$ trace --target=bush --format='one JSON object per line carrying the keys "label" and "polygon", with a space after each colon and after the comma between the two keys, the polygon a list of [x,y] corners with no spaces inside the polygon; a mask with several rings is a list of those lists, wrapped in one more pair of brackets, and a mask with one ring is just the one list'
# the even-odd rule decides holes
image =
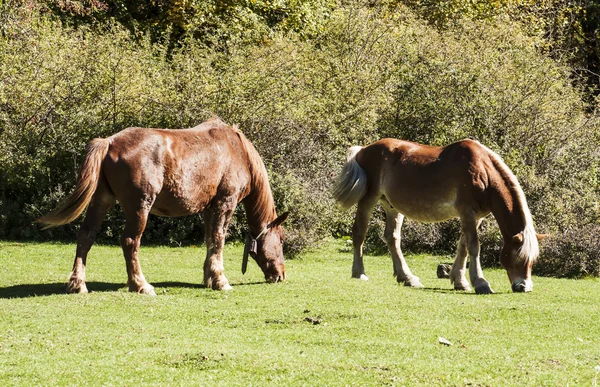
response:
{"label": "bush", "polygon": [[586,226],[578,229],[569,231],[564,234],[555,235],[550,237],[543,246],[542,257],[544,258],[535,266],[535,272],[540,275],[564,277],[600,276],[600,256],[598,253],[600,250],[600,226]]}
{"label": "bush", "polygon": [[[329,190],[350,145],[364,145],[386,136],[440,145],[467,137],[475,138],[502,155],[522,183],[539,232],[552,232],[558,247],[543,251],[540,268],[553,251],[568,250],[574,240],[591,266],[598,255],[587,231],[579,234],[584,239],[561,239],[598,224],[600,167],[598,119],[582,101],[581,93],[569,83],[569,68],[537,52],[537,41],[523,33],[519,25],[505,20],[462,21],[445,30],[434,30],[403,7],[395,9],[351,2],[332,10],[309,35],[273,29],[252,43],[232,32],[225,40],[204,41],[187,34],[175,46],[161,45],[115,24],[103,24],[102,30],[84,24],[73,28],[29,9],[2,6],[0,45],[0,159],[0,238],[72,238],[78,223],[41,233],[32,221],[55,206],[72,188],[86,143],[94,137],[107,136],[129,126],[192,127],[215,113],[228,123],[237,123],[256,147],[268,167],[278,212],[292,211],[286,227],[288,255],[310,248],[327,236],[349,236],[354,213],[341,211],[331,198]],[[432,250],[453,253],[458,237],[458,222],[427,225],[406,221],[402,245],[409,250]],[[204,234],[200,215],[181,219],[150,218],[143,243],[199,243]],[[482,232],[482,260],[488,265],[497,262],[501,239],[494,221],[489,221]],[[108,215],[99,237],[114,242],[124,223],[118,207]],[[376,213],[368,241],[371,251],[385,251],[381,211]],[[243,240],[246,231],[243,211],[238,208],[230,228],[230,239]]]}

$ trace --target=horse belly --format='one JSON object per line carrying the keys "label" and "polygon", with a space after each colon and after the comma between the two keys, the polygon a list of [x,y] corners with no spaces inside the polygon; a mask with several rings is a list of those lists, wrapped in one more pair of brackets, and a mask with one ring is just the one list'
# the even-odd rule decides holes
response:
{"label": "horse belly", "polygon": [[403,212],[402,209],[400,212],[409,218],[422,222],[434,223],[439,222],[457,217],[458,213],[454,206],[454,202],[441,202],[439,203],[422,203],[416,207],[412,207]]}
{"label": "horse belly", "polygon": [[455,206],[455,197],[435,198],[427,198],[426,196],[409,198],[396,196],[391,198],[386,196],[386,200],[395,210],[409,218],[415,220],[422,222],[434,223],[458,217],[458,212]]}
{"label": "horse belly", "polygon": [[165,217],[177,217],[189,215],[202,211],[205,207],[198,206],[196,207],[192,206],[188,206],[184,204],[175,202],[168,204],[161,202],[153,206],[150,212],[152,214]]}
{"label": "horse belly", "polygon": [[151,211],[152,214],[169,217],[173,217],[184,216],[194,214],[204,210],[210,201],[214,196],[216,191],[216,187],[211,190],[209,186],[202,190],[199,189],[194,192],[185,191],[180,189],[173,190],[173,186],[165,187],[157,197]]}

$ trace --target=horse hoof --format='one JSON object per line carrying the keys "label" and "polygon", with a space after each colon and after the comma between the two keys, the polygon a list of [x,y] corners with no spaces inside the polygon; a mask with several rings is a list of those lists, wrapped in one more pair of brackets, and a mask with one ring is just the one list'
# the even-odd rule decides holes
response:
{"label": "horse hoof", "polygon": [[471,291],[471,287],[466,281],[462,283],[458,281],[456,282],[454,282],[454,290],[457,291],[464,291],[468,292]]}
{"label": "horse hoof", "polygon": [[456,291],[462,291],[469,292],[471,291],[471,287],[469,286],[464,286],[460,285],[456,286],[455,284],[454,289]]}
{"label": "horse hoof", "polygon": [[485,284],[477,287],[475,287],[475,290],[476,294],[493,294],[494,292],[489,285],[490,284]]}
{"label": "horse hoof", "polygon": [[145,284],[138,292],[138,293],[152,296],[156,296],[156,294],[153,286],[149,284]]}
{"label": "horse hoof", "polygon": [[68,294],[87,294],[88,290],[86,285],[84,281],[80,280],[73,280],[73,281],[68,282],[66,290]]}
{"label": "horse hoof", "polygon": [[362,274],[358,277],[356,277],[362,281],[367,281],[369,280],[367,276],[364,274]]}
{"label": "horse hoof", "polygon": [[223,284],[215,281],[215,282],[212,283],[212,289],[218,291],[226,291],[233,290],[233,287],[227,282],[226,282]]}
{"label": "horse hoof", "polygon": [[415,288],[424,288],[424,284],[423,286],[418,277],[417,277],[413,277],[404,281],[404,286]]}

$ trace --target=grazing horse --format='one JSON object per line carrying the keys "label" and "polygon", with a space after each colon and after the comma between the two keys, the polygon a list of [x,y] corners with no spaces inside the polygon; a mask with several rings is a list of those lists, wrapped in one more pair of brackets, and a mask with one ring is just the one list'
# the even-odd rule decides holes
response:
{"label": "grazing horse", "polygon": [[469,274],[471,283],[478,294],[494,293],[483,276],[479,256],[480,249],[477,232],[481,219],[491,212],[497,220],[504,242],[500,256],[500,262],[507,272],[514,292],[532,291],[531,268],[539,253],[538,241],[547,236],[536,234],[524,194],[516,178],[499,156],[478,142],[471,140],[463,140],[444,147],[429,146],[395,139],[383,139],[364,147],[355,146],[349,149],[347,160],[335,184],[333,192],[335,198],[346,209],[358,203],[353,230],[354,259],[351,277],[367,280],[364,269],[362,250],[369,220],[374,207],[379,200],[386,214],[385,238],[392,256],[394,272],[398,282],[403,282],[405,286],[423,287],[419,279],[411,273],[400,248],[401,227],[405,216],[423,222],[438,222],[458,217],[461,223],[461,235],[450,278],[456,290],[471,290],[466,277],[466,257],[470,259]]}
{"label": "grazing horse", "polygon": [[138,256],[140,241],[149,214],[172,217],[188,215],[203,211],[205,224],[207,253],[204,265],[204,285],[216,290],[230,290],[231,286],[223,273],[224,269],[222,252],[227,228],[238,202],[242,202],[246,211],[249,230],[243,265],[245,270],[247,256],[249,252],[262,270],[268,283],[285,279],[284,263],[282,250],[283,230],[281,226],[288,213],[277,216],[265,166],[253,145],[238,129],[227,125],[217,118],[213,118],[194,128],[175,130],[139,128],[128,128],[106,139],[95,139],[90,142],[74,191],[52,212],[37,221],[51,227],[65,224],[74,220],[88,207],[85,219],[77,235],[76,257],[67,287],[69,293],[87,293],[85,278],[86,258],[104,217],[111,206],[118,200],[125,214],[126,221],[121,240],[128,276],[129,291],[155,295],[154,288],[146,280],[142,272]]}

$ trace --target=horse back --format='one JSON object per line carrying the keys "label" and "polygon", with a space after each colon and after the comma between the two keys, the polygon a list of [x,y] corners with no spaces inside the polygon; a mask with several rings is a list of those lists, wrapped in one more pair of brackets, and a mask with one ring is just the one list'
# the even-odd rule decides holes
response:
{"label": "horse back", "polygon": [[201,211],[217,196],[231,196],[237,199],[247,193],[249,174],[237,129],[223,125],[212,125],[208,122],[195,128],[174,130],[163,129],[129,128],[118,133],[110,138],[111,144],[102,169],[111,189],[124,208],[128,205],[135,209],[140,201],[153,202],[151,212],[163,216],[179,216],[191,214]]}
{"label": "horse back", "polygon": [[491,165],[488,152],[476,141],[464,140],[442,147],[424,145],[408,141],[392,139],[383,139],[363,148],[357,155],[357,161],[367,173],[369,184],[368,189],[381,195],[395,208],[407,216],[418,220],[434,222],[459,216],[461,212],[467,210],[482,213],[489,212],[485,193],[488,182]]}

